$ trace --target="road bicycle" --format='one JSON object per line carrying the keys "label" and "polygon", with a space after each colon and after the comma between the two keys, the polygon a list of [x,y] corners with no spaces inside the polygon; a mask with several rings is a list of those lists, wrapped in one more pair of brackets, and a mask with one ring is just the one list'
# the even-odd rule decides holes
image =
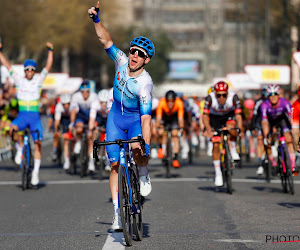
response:
{"label": "road bicycle", "polygon": [[[31,132],[29,128],[27,128],[23,131],[24,135],[24,145],[22,151],[22,160],[19,167],[22,171],[22,190],[30,189],[31,175],[33,167],[33,154],[31,148],[30,137],[30,133],[37,133],[39,139],[39,132],[38,130],[32,131]],[[14,133],[19,132],[21,131],[17,131],[13,130],[12,133],[12,138],[14,134]]]}
{"label": "road bicycle", "polygon": [[126,243],[128,246],[132,246],[133,230],[134,230],[137,241],[142,241],[143,232],[142,217],[142,197],[140,194],[139,176],[139,172],[137,167],[133,160],[132,154],[129,143],[134,143],[139,142],[141,146],[143,152],[145,152],[145,141],[140,135],[137,139],[125,140],[118,139],[114,141],[99,142],[98,140],[95,140],[93,144],[93,157],[98,163],[99,159],[99,148],[102,146],[115,144],[119,145],[120,151],[120,163],[118,171],[118,179],[119,201],[119,206],[120,212],[123,228],[123,232]]}
{"label": "road bicycle", "polygon": [[215,136],[219,135],[219,136],[223,137],[221,147],[221,168],[223,177],[223,181],[224,179],[226,184],[227,193],[232,194],[233,189],[232,188],[232,177],[234,166],[234,162],[231,156],[231,155],[228,142],[229,131],[231,130],[235,130],[239,133],[240,132],[239,128],[232,128],[223,127],[223,128],[214,130],[214,134]]}
{"label": "road bicycle", "polygon": [[294,189],[293,176],[291,165],[291,162],[289,153],[283,133],[280,128],[278,128],[278,132],[274,133],[275,136],[277,133],[277,138],[279,143],[277,149],[278,153],[277,162],[278,163],[277,170],[277,174],[280,178],[284,193],[289,193],[293,195],[295,191]]}

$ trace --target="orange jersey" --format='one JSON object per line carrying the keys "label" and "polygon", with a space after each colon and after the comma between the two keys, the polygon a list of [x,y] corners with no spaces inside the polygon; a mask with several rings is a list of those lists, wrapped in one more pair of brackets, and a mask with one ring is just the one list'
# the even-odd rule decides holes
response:
{"label": "orange jersey", "polygon": [[170,110],[167,104],[166,98],[162,98],[159,102],[156,112],[156,116],[158,117],[162,117],[163,115],[164,114],[168,116],[170,116],[176,113],[177,113],[179,119],[180,118],[184,118],[184,105],[183,101],[179,98],[177,97],[175,100],[175,102],[173,108]]}
{"label": "orange jersey", "polygon": [[300,120],[300,99],[297,99],[293,104],[291,110],[291,124],[292,128],[299,128]]}

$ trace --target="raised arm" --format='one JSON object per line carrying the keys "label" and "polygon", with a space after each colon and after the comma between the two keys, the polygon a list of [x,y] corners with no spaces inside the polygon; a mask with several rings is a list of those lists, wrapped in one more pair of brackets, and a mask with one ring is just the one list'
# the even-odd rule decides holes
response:
{"label": "raised arm", "polygon": [[110,48],[113,44],[113,42],[109,33],[106,28],[102,25],[102,23],[99,18],[99,10],[100,4],[98,0],[96,7],[91,7],[88,11],[89,14],[92,19],[93,19],[94,23],[95,30],[99,40],[103,45],[105,49],[106,49]]}
{"label": "raised arm", "polygon": [[46,64],[45,68],[47,71],[48,73],[51,70],[53,62],[53,50],[54,48],[52,43],[48,42],[47,41],[46,46],[48,49],[48,55]]}
{"label": "raised arm", "polygon": [[2,43],[0,43],[0,60],[1,64],[5,66],[8,70],[9,71],[11,67],[11,65],[9,61],[5,58],[2,52],[2,47],[3,49]]}

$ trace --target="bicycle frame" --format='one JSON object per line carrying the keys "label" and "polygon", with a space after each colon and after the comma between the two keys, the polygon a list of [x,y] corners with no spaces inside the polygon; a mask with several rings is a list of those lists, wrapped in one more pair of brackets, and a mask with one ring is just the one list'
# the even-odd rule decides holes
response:
{"label": "bicycle frame", "polygon": [[[129,157],[130,150],[125,150],[125,148],[124,144],[129,143],[139,142],[141,144],[142,150],[144,153],[145,151],[145,143],[141,136],[139,136],[138,139],[124,140],[118,139],[114,141],[104,142],[100,142],[97,140],[94,141],[93,146],[93,157],[98,163],[99,161],[99,147],[102,146],[107,145],[118,144],[120,148],[120,165],[124,166],[128,183],[128,187],[130,196],[130,204],[134,211],[134,213],[137,213],[137,209],[133,206],[132,197],[132,190],[130,182],[130,178],[128,168],[128,162],[130,165],[130,161],[131,157]],[[126,160],[126,154],[128,153],[127,158]],[[120,205],[120,200],[119,203]]]}

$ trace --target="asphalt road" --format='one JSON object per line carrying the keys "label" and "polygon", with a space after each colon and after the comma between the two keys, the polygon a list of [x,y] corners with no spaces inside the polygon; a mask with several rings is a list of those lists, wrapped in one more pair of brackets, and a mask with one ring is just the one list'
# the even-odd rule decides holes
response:
{"label": "asphalt road", "polygon": [[[183,162],[181,169],[172,169],[172,176],[169,180],[164,178],[165,170],[159,159],[151,159],[149,168],[153,189],[152,193],[148,196],[143,211],[144,233],[142,242],[134,241],[131,249],[287,249],[300,249],[300,177],[295,177],[295,195],[284,194],[278,179],[273,179],[271,183],[267,183],[261,178],[257,178],[255,160],[249,163],[245,163],[242,169],[235,169],[233,183],[234,191],[232,195],[227,194],[223,188],[216,189],[213,184],[213,178],[214,174],[211,160],[203,151],[191,166]],[[38,189],[23,191],[20,186],[21,172],[15,172],[10,161],[0,162],[0,249],[125,249],[122,233],[115,233],[110,231],[113,211],[107,177],[102,181],[97,181],[97,175],[82,178],[65,174],[61,169],[50,161],[49,154],[52,148],[48,145],[43,147],[43,157],[40,175],[41,184]]]}

